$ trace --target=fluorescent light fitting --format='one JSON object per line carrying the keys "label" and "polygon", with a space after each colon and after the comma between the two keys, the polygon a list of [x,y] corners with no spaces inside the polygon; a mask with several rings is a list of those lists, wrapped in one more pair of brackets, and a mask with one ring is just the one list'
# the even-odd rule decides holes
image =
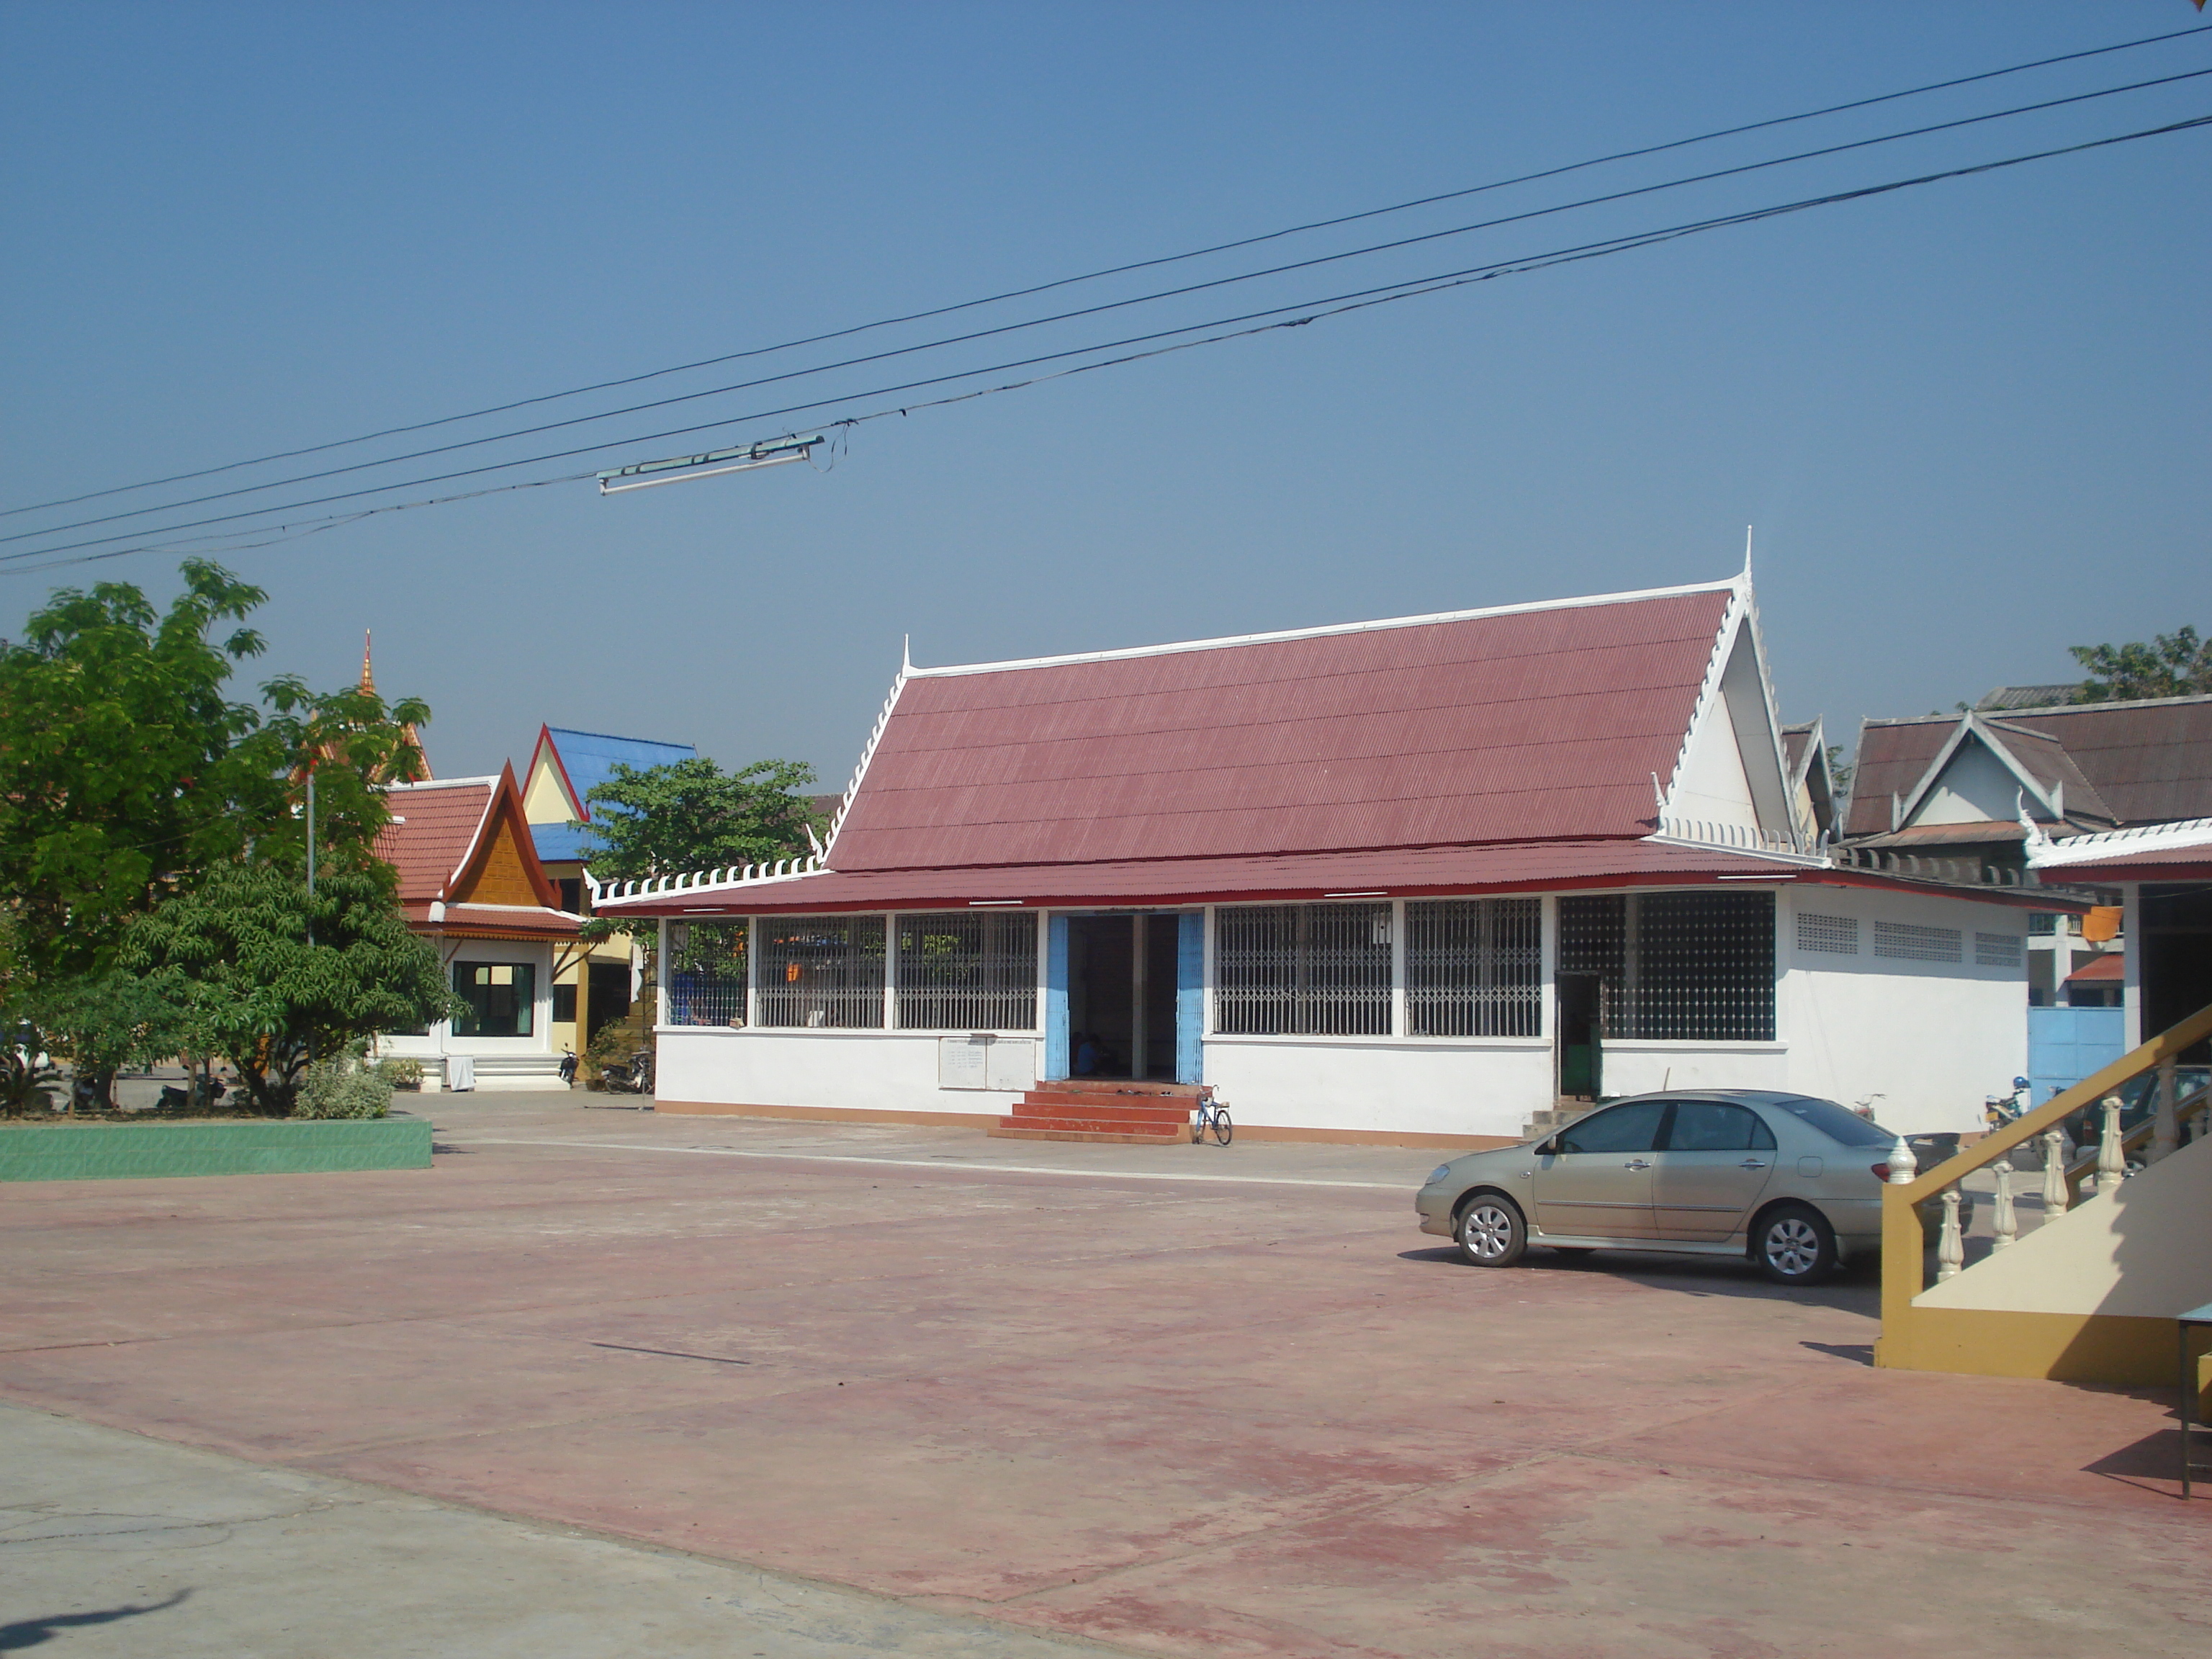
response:
{"label": "fluorescent light fitting", "polygon": [[1378,897],[1389,896],[1388,890],[1368,890],[1325,893],[1322,897],[1332,899]]}
{"label": "fluorescent light fitting", "polygon": [[971,908],[998,906],[1019,906],[1026,902],[1022,899],[1008,899],[971,901],[967,902]]}
{"label": "fluorescent light fitting", "polygon": [[602,495],[696,478],[707,477],[809,459],[811,447],[826,441],[820,433],[804,436],[794,434],[749,446],[638,464],[600,472],[597,476]]}

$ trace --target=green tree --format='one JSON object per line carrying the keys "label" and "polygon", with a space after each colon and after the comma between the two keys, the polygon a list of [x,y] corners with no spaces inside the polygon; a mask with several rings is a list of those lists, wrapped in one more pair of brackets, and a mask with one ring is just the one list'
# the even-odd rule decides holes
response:
{"label": "green tree", "polygon": [[177,1051],[185,1032],[185,1012],[166,987],[118,968],[98,973],[76,975],[40,986],[28,999],[25,1012],[33,1042],[58,1058],[69,1060],[72,1074],[70,1108],[81,1103],[112,1106],[115,1074],[126,1067],[148,1066]]}
{"label": "green tree", "polygon": [[2090,674],[2081,688],[2080,700],[2087,702],[2149,699],[2212,693],[2212,641],[2202,641],[2193,626],[2185,626],[2173,635],[2155,636],[2153,644],[2136,642],[2071,647],[2070,653]]}
{"label": "green tree", "polygon": [[[642,769],[617,764],[608,779],[588,792],[587,803],[594,812],[586,857],[593,878],[605,884],[805,856],[812,848],[809,835],[827,826],[802,791],[817,778],[813,769],[802,763],[767,759],[726,774],[710,759],[701,757]],[[738,963],[742,929],[727,925],[694,924],[671,968],[678,971],[728,972]],[[619,921],[594,917],[586,921],[581,932],[586,941],[603,941],[626,931]],[[633,937],[645,954],[648,984],[658,974],[656,937],[641,933]]]}
{"label": "green tree", "polygon": [[215,564],[197,558],[183,563],[184,589],[164,614],[127,583],[58,590],[29,621],[22,643],[0,647],[0,901],[16,913],[15,951],[22,969],[51,986],[106,970],[131,918],[197,880],[200,872],[253,854],[303,862],[302,782],[310,766],[318,778],[318,839],[331,862],[364,868],[387,812],[374,784],[420,775],[421,758],[407,742],[406,724],[428,721],[428,708],[410,700],[387,710],[374,694],[356,690],[318,695],[291,677],[262,687],[274,715],[228,693],[234,666],[264,651],[262,636],[239,623],[267,597]]}
{"label": "green tree", "polygon": [[210,872],[196,889],[170,897],[131,924],[119,954],[120,963],[173,1002],[179,1012],[176,1048],[229,1058],[258,1109],[280,1116],[292,1111],[303,1073],[313,1060],[335,1058],[378,1032],[415,1030],[459,1010],[447,989],[435,948],[409,931],[394,895],[389,869],[340,866],[319,876],[312,901],[298,873],[281,861],[231,865]]}

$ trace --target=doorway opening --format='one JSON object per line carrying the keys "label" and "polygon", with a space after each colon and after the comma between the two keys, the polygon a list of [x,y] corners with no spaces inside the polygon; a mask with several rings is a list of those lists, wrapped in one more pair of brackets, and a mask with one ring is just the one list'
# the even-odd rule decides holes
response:
{"label": "doorway opening", "polygon": [[1557,976],[1557,1095],[1562,1099],[1597,1101],[1601,1094],[1602,978],[1595,974],[1561,972]]}
{"label": "doorway opening", "polygon": [[1068,1073],[1074,1078],[1174,1082],[1177,1074],[1177,969],[1180,917],[1172,913],[1071,916],[1067,920]]}

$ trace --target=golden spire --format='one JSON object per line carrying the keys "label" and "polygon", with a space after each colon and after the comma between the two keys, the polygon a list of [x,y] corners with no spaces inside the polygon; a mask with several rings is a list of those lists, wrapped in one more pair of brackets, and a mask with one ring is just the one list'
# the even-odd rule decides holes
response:
{"label": "golden spire", "polygon": [[363,693],[374,694],[376,690],[373,674],[371,658],[372,632],[365,629],[364,637],[364,648],[360,681],[360,689]]}

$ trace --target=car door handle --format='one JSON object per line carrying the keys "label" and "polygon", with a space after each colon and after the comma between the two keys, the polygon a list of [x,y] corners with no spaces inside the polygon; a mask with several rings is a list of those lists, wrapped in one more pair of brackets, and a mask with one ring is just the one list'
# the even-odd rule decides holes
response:
{"label": "car door handle", "polygon": [[1737,1167],[1746,1170],[1760,1170],[1769,1167],[1765,1161],[1753,1159],[1742,1162]]}
{"label": "car door handle", "polygon": [[1652,1166],[1647,1160],[1635,1159],[1626,1164],[1623,1167],[1631,1170],[1648,1170]]}

